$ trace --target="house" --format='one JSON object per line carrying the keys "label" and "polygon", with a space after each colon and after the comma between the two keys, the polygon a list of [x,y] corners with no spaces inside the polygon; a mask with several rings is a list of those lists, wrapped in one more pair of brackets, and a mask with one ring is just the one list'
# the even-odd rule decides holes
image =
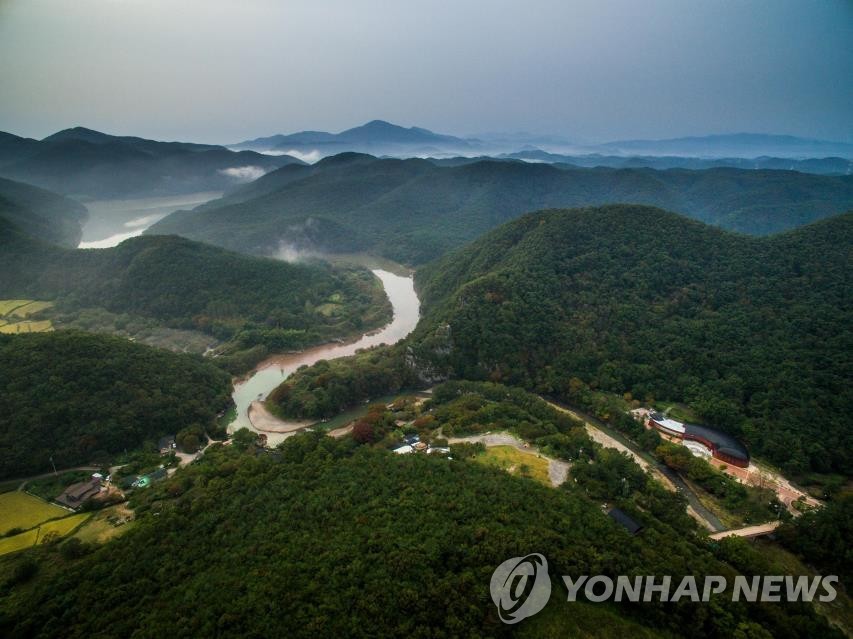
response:
{"label": "house", "polygon": [[160,438],[158,441],[158,448],[161,454],[167,454],[177,449],[176,442],[174,434]]}
{"label": "house", "polygon": [[76,510],[86,501],[100,492],[101,488],[101,484],[100,479],[93,477],[86,481],[69,485],[56,499],[57,502],[65,506]]}
{"label": "house", "polygon": [[412,446],[420,441],[419,435],[415,434],[411,434],[403,437],[403,442],[407,445]]}
{"label": "house", "polygon": [[392,451],[397,454],[407,454],[415,452],[411,445],[403,445],[396,448]]}
{"label": "house", "polygon": [[641,531],[643,527],[626,513],[620,509],[614,507],[606,514],[621,525],[632,535],[636,535]]}

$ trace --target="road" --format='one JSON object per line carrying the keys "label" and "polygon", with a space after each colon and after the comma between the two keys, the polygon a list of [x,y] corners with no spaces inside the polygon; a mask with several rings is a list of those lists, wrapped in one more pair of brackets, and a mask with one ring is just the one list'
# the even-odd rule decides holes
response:
{"label": "road", "polygon": [[25,488],[27,483],[34,480],[50,477],[56,475],[60,475],[67,472],[80,471],[88,471],[97,472],[102,468],[98,466],[76,466],[57,470],[56,473],[50,472],[28,477],[8,480],[4,480],[4,483],[8,482],[12,483],[20,481],[21,482],[17,489],[19,491],[23,491]]}
{"label": "road", "polygon": [[584,423],[586,429],[591,438],[602,446],[616,449],[627,454],[633,459],[645,470],[650,470],[657,480],[670,490],[679,492],[684,495],[688,502],[688,514],[704,527],[712,532],[723,531],[726,527],[713,513],[702,504],[698,497],[679,475],[662,463],[649,458],[627,440],[618,439],[604,430],[605,426],[595,417],[569,408],[543,397],[542,399],[556,410],[563,412]]}
{"label": "road", "polygon": [[771,533],[777,529],[781,524],[780,520],[763,524],[750,526],[739,529],[729,530],[716,533],[709,535],[710,539],[719,540],[731,536],[735,536],[747,538],[751,538],[766,535]]}

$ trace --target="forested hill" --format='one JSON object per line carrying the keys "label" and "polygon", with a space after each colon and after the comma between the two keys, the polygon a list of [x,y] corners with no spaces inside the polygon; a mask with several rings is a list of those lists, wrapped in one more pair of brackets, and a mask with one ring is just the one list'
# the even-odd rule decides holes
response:
{"label": "forested hill", "polygon": [[581,380],[600,390],[632,394],[635,398],[686,401],[707,420],[743,438],[753,451],[791,470],[853,471],[853,435],[849,427],[853,341],[853,212],[770,238],[755,238],[732,234],[656,209],[636,205],[533,212],[492,232],[467,247],[423,268],[416,276],[426,316],[411,339],[417,358],[455,376],[517,384],[572,401]]}
{"label": "forested hill", "polygon": [[136,237],[110,249],[68,250],[38,242],[8,227],[0,234],[0,298],[28,298],[59,302],[59,309],[103,308],[109,311],[154,319],[174,328],[199,330],[222,340],[237,339],[244,348],[262,344],[281,351],[344,336],[382,325],[390,316],[390,307],[376,278],[365,269],[335,268],[321,261],[295,265],[278,260],[245,256],[174,236]]}
{"label": "forested hill", "polygon": [[529,211],[549,207],[583,206],[625,202],[660,206],[723,228],[760,235],[792,228],[853,208],[853,176],[819,176],[786,171],[762,171],[733,169],[681,170],[586,168],[487,160],[456,166],[438,166],[426,160],[379,159],[352,153],[326,158],[312,167],[284,167],[230,197],[192,211],[177,211],[149,229],[149,233],[173,233],[247,252],[271,252],[282,240],[298,247],[336,252],[369,251],[408,264],[421,264],[480,236],[485,231]]}
{"label": "forested hill", "polygon": [[14,477],[51,471],[51,457],[58,468],[88,463],[139,445],[190,426],[211,427],[218,411],[225,410],[230,400],[230,376],[197,356],[181,355],[132,343],[125,339],[67,331],[54,332],[12,336],[0,335],[0,423],[0,478]]}
{"label": "forested hill", "polygon": [[[573,481],[557,489],[474,462],[435,455],[400,455],[306,432],[286,440],[280,453],[264,454],[240,444],[210,447],[200,460],[132,498],[137,519],[132,530],[100,547],[80,544],[60,555],[55,546],[41,544],[26,556],[0,558],[8,576],[0,593],[0,634],[9,639],[107,636],[148,638],[341,637],[589,637],[606,638],[841,637],[806,603],[732,603],[730,591],[712,596],[711,603],[690,603],[688,593],[675,602],[615,603],[567,602],[560,575],[672,575],[671,597],[683,575],[695,575],[701,587],[703,575],[722,575],[732,585],[735,574],[781,574],[748,544],[734,537],[710,547],[685,514],[682,498],[659,487],[626,459],[614,468],[629,473],[640,508],[631,509],[646,526],[639,535],[631,536]],[[545,555],[554,589],[546,610],[514,626],[502,624],[488,593],[492,572],[502,561],[535,552]]]}
{"label": "forested hill", "polygon": [[91,198],[145,197],[202,191],[225,190],[244,181],[241,175],[261,173],[301,161],[287,155],[271,156],[248,151],[235,152],[220,146],[173,142],[163,142],[134,137],[110,135],[80,127],[76,127],[58,132],[40,141],[0,132],[0,176],[23,181],[67,195]]}
{"label": "forested hill", "polygon": [[76,247],[82,235],[82,222],[86,219],[87,211],[83,205],[63,196],[21,182],[0,178],[0,218],[5,218],[32,236],[67,247]]}

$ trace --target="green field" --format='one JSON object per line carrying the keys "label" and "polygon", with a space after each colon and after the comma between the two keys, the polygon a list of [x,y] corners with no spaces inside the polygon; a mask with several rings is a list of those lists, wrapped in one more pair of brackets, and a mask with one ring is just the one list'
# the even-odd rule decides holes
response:
{"label": "green field", "polygon": [[67,511],[61,508],[23,492],[14,492],[0,493],[0,535],[14,528],[26,530],[50,519],[58,518],[67,515]]}
{"label": "green field", "polygon": [[532,452],[524,452],[512,446],[495,446],[489,448],[475,458],[477,462],[499,468],[514,475],[531,478],[547,486],[551,486],[549,474],[549,461]]}

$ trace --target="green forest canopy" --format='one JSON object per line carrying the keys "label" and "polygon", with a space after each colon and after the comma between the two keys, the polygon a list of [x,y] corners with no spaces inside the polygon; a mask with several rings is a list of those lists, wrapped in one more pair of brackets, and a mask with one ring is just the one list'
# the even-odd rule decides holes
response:
{"label": "green forest canopy", "polygon": [[847,214],[767,239],[738,236],[646,206],[609,207],[535,212],[502,227],[461,250],[423,268],[416,276],[426,316],[410,340],[418,359],[455,377],[501,381],[569,399],[574,377],[597,389],[631,394],[640,400],[665,399],[689,402],[706,420],[743,438],[755,453],[795,471],[812,470],[853,472],[853,436],[849,428],[853,341],[853,298],[850,266],[853,262],[853,214]]}
{"label": "green forest canopy", "polygon": [[[599,504],[570,482],[558,490],[470,462],[429,455],[402,456],[307,432],[288,439],[278,455],[236,445],[209,449],[201,460],[135,498],[138,521],[131,531],[78,560],[56,567],[56,552],[47,546],[33,551],[39,573],[33,581],[10,578],[0,596],[0,632],[6,637],[83,637],[105,633],[121,637],[372,636],[440,637],[463,636],[511,636],[514,628],[500,624],[487,590],[493,569],[507,558],[540,551],[548,558],[555,591],[542,629],[535,617],[520,627],[534,636],[577,636],[583,627],[594,628],[600,637],[621,637],[647,628],[647,635],[705,637],[833,636],[834,632],[805,604],[735,604],[724,594],[710,604],[672,603],[569,605],[561,595],[559,575],[605,574],[610,575],[696,575],[775,574],[740,540],[710,548],[688,518],[648,517],[645,529],[634,537],[604,514]],[[643,497],[646,508],[671,510],[664,491]]]}
{"label": "green forest canopy", "polygon": [[136,344],[121,338],[68,331],[10,336],[0,335],[0,421],[0,478],[15,477],[51,471],[51,456],[58,469],[88,463],[137,446],[194,425],[207,429],[212,427],[217,414],[229,406],[231,386],[229,375],[197,356],[183,355]]}
{"label": "green forest canopy", "polygon": [[312,166],[286,166],[221,199],[190,211],[177,211],[151,227],[147,233],[173,233],[248,253],[269,253],[283,240],[296,246],[334,252],[368,251],[403,263],[422,264],[525,212],[550,207],[588,206],[622,202],[660,206],[726,229],[762,235],[791,228],[853,208],[853,176],[819,176],[787,171],[767,171],[732,169],[684,170],[585,168],[493,160],[485,160],[457,166],[439,166],[427,160],[378,159],[368,155],[347,153],[327,158]]}
{"label": "green forest canopy", "polygon": [[224,341],[234,339],[242,349],[261,345],[281,352],[356,333],[384,324],[390,317],[390,306],[376,278],[365,269],[334,267],[321,261],[296,265],[268,258],[249,257],[174,236],[137,237],[127,240],[115,248],[92,250],[69,250],[39,242],[12,230],[0,234],[0,298],[27,298],[59,301],[62,311],[96,307],[156,320],[169,327],[202,331]]}
{"label": "green forest canopy", "polygon": [[851,473],[851,434],[847,424],[853,374],[848,353],[853,352],[851,281],[853,215],[847,214],[770,238],[753,238],[731,234],[655,209],[633,206],[535,212],[499,228],[474,243],[422,268],[415,276],[425,317],[404,344],[297,371],[270,396],[287,414],[298,417],[326,417],[363,400],[403,388],[423,387],[443,378],[486,379],[520,386],[576,404],[591,390],[627,394],[642,401],[666,400],[688,402],[705,420],[742,438],[753,451],[798,474],[807,470]]}

